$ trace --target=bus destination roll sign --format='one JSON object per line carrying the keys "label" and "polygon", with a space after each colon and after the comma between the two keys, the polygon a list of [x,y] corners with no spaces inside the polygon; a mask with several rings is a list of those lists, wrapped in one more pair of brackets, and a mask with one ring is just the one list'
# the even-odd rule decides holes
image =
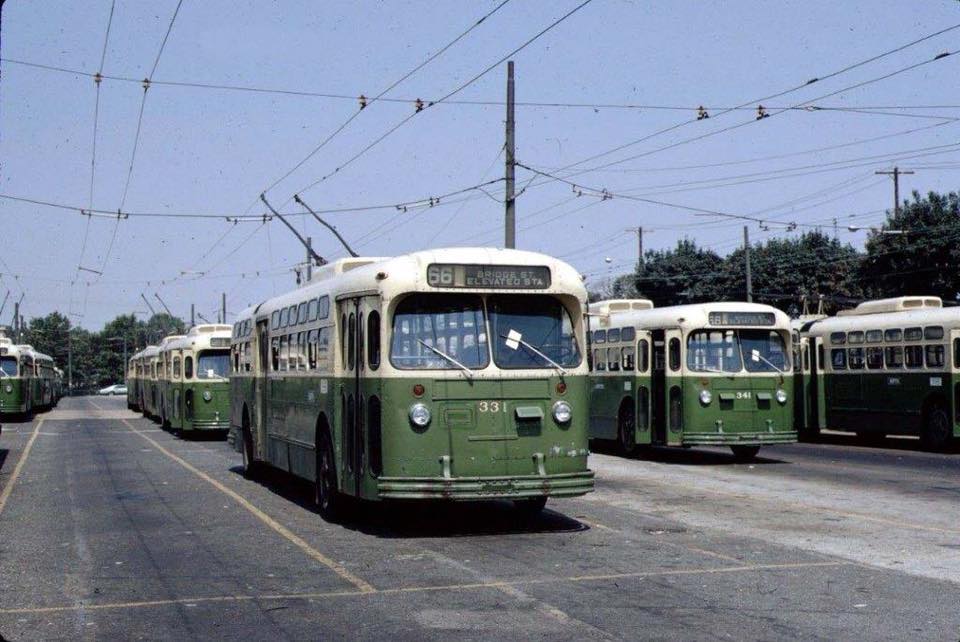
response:
{"label": "bus destination roll sign", "polygon": [[427,283],[433,287],[456,288],[535,289],[548,289],[552,283],[550,269],[545,266],[523,266],[460,264],[430,264],[427,270]]}
{"label": "bus destination roll sign", "polygon": [[737,311],[721,311],[709,313],[709,322],[711,325],[722,326],[741,325],[748,326],[773,326],[776,322],[776,318],[773,313],[763,312]]}

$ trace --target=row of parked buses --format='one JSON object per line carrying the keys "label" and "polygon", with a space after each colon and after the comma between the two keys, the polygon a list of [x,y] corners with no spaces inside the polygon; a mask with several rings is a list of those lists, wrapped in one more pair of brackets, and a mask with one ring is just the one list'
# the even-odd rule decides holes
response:
{"label": "row of parked buses", "polygon": [[150,346],[130,357],[127,366],[127,404],[130,409],[137,410],[161,423],[163,427],[181,433],[191,434],[214,431],[226,432],[229,427],[230,407],[230,389],[229,384],[231,329],[230,325],[206,324],[192,327],[186,335],[172,335],[163,339],[159,346]]}
{"label": "row of parked buses", "polygon": [[347,258],[322,266],[302,287],[241,311],[233,326],[199,326],[135,354],[128,366],[128,404],[176,430],[227,429],[249,476],[268,465],[313,482],[319,511],[330,519],[340,512],[344,499],[512,499],[523,513],[537,513],[549,498],[577,496],[593,490],[593,474],[587,466],[590,439],[611,440],[626,454],[644,446],[729,446],[738,460],[755,457],[762,445],[792,443],[825,427],[861,432],[921,434],[928,445],[940,447],[960,432],[960,319],[928,296],[869,302],[835,317],[793,321],[773,307],[749,303],[714,303],[656,308],[647,300],[611,300],[588,304],[582,278],[570,265],[541,254],[511,250],[457,248],[426,251],[393,258]]}
{"label": "row of parked buses", "polygon": [[32,346],[23,344],[18,345],[10,338],[0,334],[0,415],[29,415],[35,412],[47,410],[56,405],[64,393],[62,371],[55,367],[54,360],[49,356],[36,351]]}

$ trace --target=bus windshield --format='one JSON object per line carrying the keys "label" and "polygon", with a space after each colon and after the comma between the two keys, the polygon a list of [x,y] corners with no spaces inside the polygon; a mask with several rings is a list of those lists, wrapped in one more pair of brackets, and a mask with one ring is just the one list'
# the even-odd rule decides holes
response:
{"label": "bus windshield", "polygon": [[[788,366],[784,342],[780,334],[775,331],[765,330],[742,329],[740,330],[700,330],[690,333],[687,342],[687,367],[692,371],[734,373],[742,371],[745,367],[748,372],[774,372],[786,370]],[[751,355],[755,349],[759,358],[755,362]]]}
{"label": "bus windshield", "polygon": [[0,376],[6,376],[13,377],[17,376],[17,359],[14,357],[0,357]]}
{"label": "bus windshield", "polygon": [[229,376],[230,360],[230,355],[228,350],[209,350],[200,353],[197,362],[197,370],[196,375],[198,379],[204,379],[225,378]]}
{"label": "bus windshield", "polygon": [[570,316],[558,299],[547,295],[494,295],[489,300],[491,331],[494,336],[494,361],[499,368],[529,368],[572,367],[579,365],[581,359]]}
{"label": "bus windshield", "polygon": [[470,369],[487,367],[489,360],[482,300],[477,295],[415,294],[403,300],[398,306],[394,315],[390,358],[393,365],[401,369],[457,369],[463,367]]}

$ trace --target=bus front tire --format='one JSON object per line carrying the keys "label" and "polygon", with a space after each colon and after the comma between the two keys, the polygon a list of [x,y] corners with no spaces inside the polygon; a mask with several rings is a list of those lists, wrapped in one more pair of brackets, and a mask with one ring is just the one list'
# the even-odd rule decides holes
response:
{"label": "bus front tire", "polygon": [[519,500],[514,500],[514,507],[523,519],[531,519],[540,515],[544,509],[547,502],[547,496],[541,496],[532,498]]}
{"label": "bus front tire", "polygon": [[935,404],[927,411],[921,434],[921,444],[925,449],[937,451],[945,451],[949,445],[952,437],[952,427],[949,414],[942,404]]}
{"label": "bus front tire", "polygon": [[319,514],[328,522],[336,522],[342,514],[343,504],[343,498],[338,490],[336,470],[332,445],[328,433],[324,430],[319,433],[316,450],[315,503]]}
{"label": "bus front tire", "polygon": [[636,429],[635,414],[631,403],[626,402],[621,405],[620,411],[618,414],[618,448],[621,454],[625,456],[630,456],[634,455],[637,449],[635,427]]}
{"label": "bus front tire", "polygon": [[753,461],[756,457],[760,449],[760,445],[734,445],[729,448],[731,448],[734,458],[737,462],[746,462]]}

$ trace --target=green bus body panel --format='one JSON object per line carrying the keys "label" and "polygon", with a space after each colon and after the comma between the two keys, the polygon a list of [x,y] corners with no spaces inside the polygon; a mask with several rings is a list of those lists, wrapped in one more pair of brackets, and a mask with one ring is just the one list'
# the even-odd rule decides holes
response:
{"label": "green bus body panel", "polygon": [[[466,500],[581,495],[593,490],[593,473],[587,469],[587,376],[564,377],[567,388],[562,396],[555,391],[560,379],[555,376],[520,380],[498,379],[435,379],[427,372],[423,378],[385,378],[370,376],[360,378],[360,406],[363,410],[361,455],[358,459],[347,438],[346,411],[358,383],[352,378],[308,377],[272,377],[262,381],[270,407],[263,409],[267,425],[266,440],[257,456],[306,479],[315,479],[315,443],[318,418],[323,416],[329,428],[337,461],[338,483],[343,493],[370,499],[445,499]],[[238,429],[245,406],[254,424],[257,416],[256,381],[252,376],[231,378],[232,424]],[[411,404],[422,402],[431,410],[431,421],[424,429],[413,428],[408,415]],[[554,421],[551,407],[559,398],[569,402],[573,412],[572,420],[563,426]],[[371,399],[378,400],[381,411],[379,450],[371,434]],[[373,457],[378,450],[382,470],[372,471]],[[418,398],[413,395],[414,384],[424,385],[424,394]],[[517,415],[525,415],[541,414],[543,418],[525,418]]]}
{"label": "green bus body panel", "polygon": [[960,376],[954,376],[948,371],[926,371],[912,372],[905,370],[901,371],[864,372],[852,374],[839,374],[829,373],[824,376],[824,389],[826,424],[829,428],[844,431],[915,435],[921,434],[923,419],[923,412],[928,402],[939,400],[946,405],[953,419],[953,434],[960,438],[960,424],[958,420],[956,386],[960,381]]}
{"label": "green bus body panel", "polygon": [[[620,407],[623,402],[635,404],[635,443],[684,446],[689,445],[756,445],[797,442],[797,433],[794,426],[794,389],[792,377],[761,377],[739,374],[734,377],[699,377],[694,374],[683,376],[666,376],[664,390],[655,392],[664,396],[666,440],[658,439],[651,425],[652,397],[645,408],[641,405],[639,390],[644,389],[650,392],[652,387],[652,375],[644,374],[635,377],[615,376],[591,376],[590,438],[617,439]],[[670,428],[670,389],[679,386],[681,394],[681,419],[678,431]],[[713,396],[710,404],[704,407],[698,396],[705,387]],[[778,387],[788,394],[787,404],[781,404],[774,398]]]}
{"label": "green bus body panel", "polygon": [[[172,429],[184,431],[224,431],[230,428],[230,384],[228,380],[207,381],[195,379],[161,383],[163,391],[162,398],[163,409]],[[210,392],[211,400],[207,402],[203,397],[204,392]]]}
{"label": "green bus body panel", "polygon": [[[17,377],[6,378],[0,379],[0,414],[18,414],[28,412],[31,410],[29,391],[30,385],[30,380]],[[5,390],[8,384],[12,389],[9,393]]]}

